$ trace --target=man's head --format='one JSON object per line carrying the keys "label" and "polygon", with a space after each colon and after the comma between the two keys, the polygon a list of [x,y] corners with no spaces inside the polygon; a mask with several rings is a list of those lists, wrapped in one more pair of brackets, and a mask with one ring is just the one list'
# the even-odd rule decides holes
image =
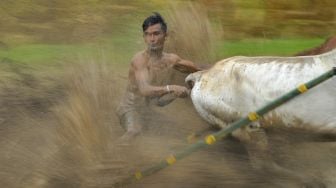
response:
{"label": "man's head", "polygon": [[167,26],[164,20],[159,13],[154,12],[153,15],[150,16],[145,19],[142,25],[144,35],[144,39],[147,45],[149,50],[162,50],[165,40],[167,30]]}
{"label": "man's head", "polygon": [[154,12],[154,13],[145,19],[142,25],[143,31],[144,32],[146,31],[148,27],[156,24],[160,24],[161,26],[162,31],[165,33],[167,32],[167,26],[164,20],[160,14],[156,12]]}

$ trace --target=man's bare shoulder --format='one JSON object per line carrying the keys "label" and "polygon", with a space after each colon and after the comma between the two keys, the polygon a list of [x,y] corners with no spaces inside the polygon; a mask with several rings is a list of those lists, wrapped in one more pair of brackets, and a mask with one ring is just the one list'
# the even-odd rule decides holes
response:
{"label": "man's bare shoulder", "polygon": [[131,61],[132,66],[141,66],[145,64],[146,62],[146,56],[144,51],[139,51],[141,52],[137,52],[133,57]]}

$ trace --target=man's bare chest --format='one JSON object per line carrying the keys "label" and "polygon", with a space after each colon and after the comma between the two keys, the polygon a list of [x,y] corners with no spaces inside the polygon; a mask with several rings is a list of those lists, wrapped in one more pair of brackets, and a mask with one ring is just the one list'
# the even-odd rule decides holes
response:
{"label": "man's bare chest", "polygon": [[161,84],[168,81],[171,77],[173,73],[173,69],[172,64],[168,61],[164,61],[163,60],[159,61],[149,62],[147,67],[150,81],[153,84]]}
{"label": "man's bare chest", "polygon": [[156,73],[165,72],[171,70],[173,66],[172,67],[172,62],[169,62],[171,61],[164,59],[160,59],[162,60],[149,60],[147,64],[147,68],[150,74],[151,73]]}

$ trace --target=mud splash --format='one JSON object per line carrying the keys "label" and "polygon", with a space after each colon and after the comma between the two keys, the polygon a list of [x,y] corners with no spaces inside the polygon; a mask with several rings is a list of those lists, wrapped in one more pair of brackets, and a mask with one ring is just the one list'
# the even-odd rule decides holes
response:
{"label": "mud splash", "polygon": [[[190,101],[180,99],[165,108],[154,108],[152,115],[145,118],[148,120],[147,129],[129,145],[117,145],[116,140],[124,133],[115,115],[115,108],[122,94],[126,80],[113,66],[93,59],[97,61],[82,61],[81,63],[67,64],[66,68],[60,68],[58,74],[43,74],[43,70],[27,72],[35,82],[33,91],[30,85],[20,84],[20,73],[12,71],[3,67],[7,72],[8,77],[2,77],[1,92],[1,113],[0,146],[1,151],[0,162],[0,183],[5,187],[39,187],[43,188],[62,187],[109,187],[138,170],[142,170],[151,166],[187,145],[187,136],[196,131],[201,131],[209,126],[200,119],[194,110]],[[297,184],[286,177],[274,177],[269,174],[257,173],[249,164],[247,154],[240,143],[229,138],[228,139],[204,150],[195,153],[170,167],[127,187],[261,187],[297,187]],[[290,134],[285,131],[270,131],[273,155],[278,162],[302,174],[311,174],[321,179],[329,186],[335,185],[334,176],[334,159],[335,143],[324,140],[309,142],[305,139],[298,141],[298,137],[308,136],[304,133],[298,133]],[[36,105],[30,101],[38,101],[45,106]]]}

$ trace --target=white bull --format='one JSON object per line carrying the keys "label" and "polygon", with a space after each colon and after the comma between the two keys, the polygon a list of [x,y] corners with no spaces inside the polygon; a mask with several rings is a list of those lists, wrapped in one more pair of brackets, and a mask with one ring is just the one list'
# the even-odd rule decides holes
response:
{"label": "white bull", "polygon": [[[191,97],[194,105],[199,114],[207,121],[216,126],[223,128],[234,121],[246,116],[250,112],[254,111],[300,85],[336,67],[336,49],[331,52],[315,56],[289,57],[232,57],[218,62],[209,70],[193,73],[186,78],[186,82],[193,86],[191,93]],[[231,134],[247,144],[247,148],[252,163],[255,167],[265,169],[272,170],[273,172],[289,174],[297,177],[307,185],[316,185],[316,187],[322,187],[324,186],[314,181],[291,172],[276,165],[271,161],[266,153],[267,147],[267,141],[263,128],[269,126],[301,127],[316,132],[321,131],[336,132],[336,78],[334,77],[283,105],[265,115],[259,123],[235,131]]]}

